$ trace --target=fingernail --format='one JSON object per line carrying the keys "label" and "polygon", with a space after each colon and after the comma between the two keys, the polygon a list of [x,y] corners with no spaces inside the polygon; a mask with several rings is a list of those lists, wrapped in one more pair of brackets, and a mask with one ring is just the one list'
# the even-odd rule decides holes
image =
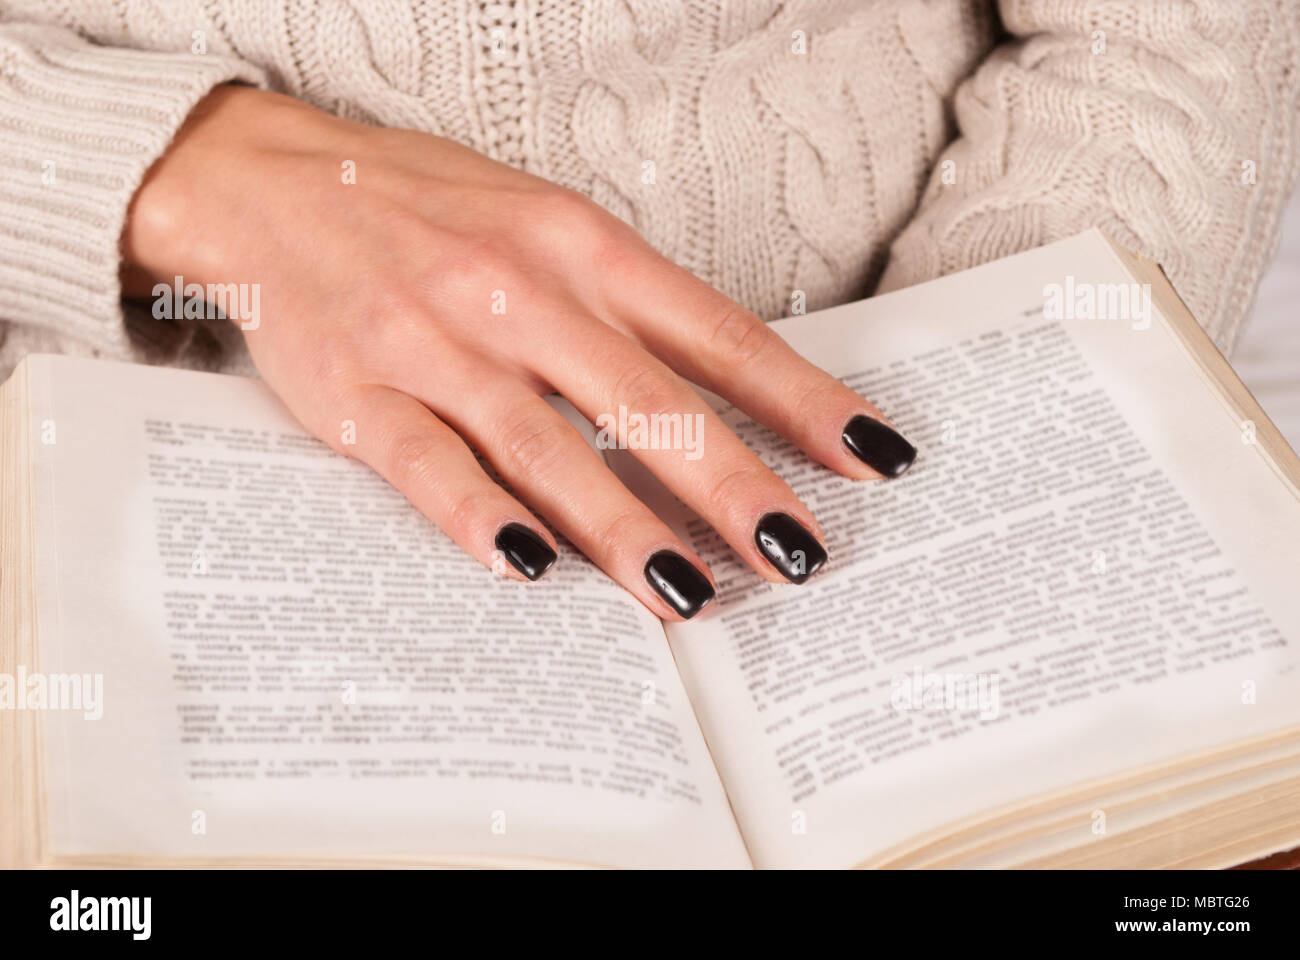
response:
{"label": "fingernail", "polygon": [[513,567],[531,581],[536,581],[548,571],[557,559],[557,554],[542,537],[524,525],[517,523],[508,523],[498,532],[495,539],[495,545]]}
{"label": "fingernail", "polygon": [[769,513],[761,518],[756,528],[755,540],[762,553],[787,579],[796,584],[802,584],[826,562],[827,552],[814,536],[795,519],[785,513]]}
{"label": "fingernail", "polygon": [[644,571],[647,580],[660,596],[683,618],[689,619],[701,611],[716,595],[712,585],[693,563],[675,552],[665,550],[654,553],[647,562]]}
{"label": "fingernail", "polygon": [[884,477],[897,478],[907,471],[914,461],[918,450],[891,427],[883,422],[864,415],[852,417],[842,432],[842,441],[856,457]]}

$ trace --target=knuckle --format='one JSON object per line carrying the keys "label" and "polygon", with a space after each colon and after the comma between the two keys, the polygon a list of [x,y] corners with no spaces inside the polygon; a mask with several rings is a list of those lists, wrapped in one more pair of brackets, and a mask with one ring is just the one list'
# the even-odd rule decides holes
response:
{"label": "knuckle", "polygon": [[556,236],[563,236],[571,241],[574,235],[585,238],[600,236],[615,219],[595,202],[583,194],[567,188],[556,188],[547,190],[538,195],[534,202],[535,222],[557,231]]}
{"label": "knuckle", "polygon": [[553,231],[549,235],[561,250],[575,250],[603,274],[611,272],[621,275],[637,260],[639,238],[629,226],[584,195],[573,190],[561,189],[544,194],[539,200],[539,221]]}
{"label": "knuckle", "polygon": [[353,367],[352,351],[338,348],[338,342],[321,342],[312,347],[307,357],[305,366],[310,372],[313,384],[338,384],[345,383]]}
{"label": "knuckle", "polygon": [[439,292],[459,297],[481,297],[485,303],[493,290],[507,285],[510,260],[492,240],[465,240],[454,253],[448,253],[441,257],[433,269],[433,282]]}
{"label": "knuckle", "polygon": [[339,335],[310,346],[303,368],[309,375],[313,391],[319,395],[324,392],[325,396],[336,397],[346,391],[360,377],[364,362],[362,351],[353,346],[350,334],[342,330]]}
{"label": "knuckle", "polygon": [[390,474],[398,487],[429,484],[436,477],[438,462],[438,444],[434,438],[423,432],[406,431],[398,434],[390,440],[387,446],[386,463]]}
{"label": "knuckle", "polygon": [[615,280],[627,276],[642,259],[643,253],[638,236],[613,216],[605,216],[587,225],[585,234],[587,252],[592,265],[603,275],[610,276]]}
{"label": "knuckle", "polygon": [[675,383],[672,377],[651,364],[639,363],[623,371],[615,380],[612,399],[616,403],[625,404],[631,411],[643,413],[669,412],[683,405],[682,387]]}
{"label": "knuckle", "polygon": [[510,425],[501,432],[497,447],[502,472],[515,475],[543,472],[562,455],[566,445],[568,426],[564,421],[536,414],[525,414],[517,418],[511,418]]}
{"label": "knuckle", "polygon": [[471,490],[462,492],[451,498],[445,506],[443,517],[442,528],[449,533],[472,530],[474,518],[478,515],[484,500],[481,495]]}
{"label": "knuckle", "polygon": [[737,305],[731,304],[718,315],[709,331],[707,342],[708,351],[721,363],[732,366],[743,366],[753,361],[768,345],[775,334],[753,313]]}
{"label": "knuckle", "polygon": [[603,557],[615,556],[622,551],[629,538],[631,532],[644,518],[637,509],[625,509],[614,513],[602,521],[594,536],[592,549],[596,556]]}
{"label": "knuckle", "polygon": [[415,344],[422,344],[428,337],[435,326],[431,323],[428,309],[415,298],[399,291],[400,287],[392,285],[382,294],[377,296],[367,315],[373,319],[373,329],[358,332],[356,337],[358,351],[370,349],[372,345],[378,345],[386,356],[402,356],[409,352]]}
{"label": "knuckle", "polygon": [[842,399],[839,395],[843,388],[841,384],[828,375],[800,376],[784,393],[788,398],[789,410],[796,415],[808,415],[820,411],[832,410],[842,405]]}
{"label": "knuckle", "polygon": [[580,221],[593,215],[596,208],[594,202],[579,192],[565,188],[559,187],[551,189],[547,189],[538,194],[534,201],[539,214],[548,221],[555,222],[566,226],[576,220]]}
{"label": "knuckle", "polygon": [[736,466],[725,472],[710,482],[704,501],[711,516],[725,516],[739,504],[751,502],[758,491],[768,488],[774,475],[760,463],[747,463]]}

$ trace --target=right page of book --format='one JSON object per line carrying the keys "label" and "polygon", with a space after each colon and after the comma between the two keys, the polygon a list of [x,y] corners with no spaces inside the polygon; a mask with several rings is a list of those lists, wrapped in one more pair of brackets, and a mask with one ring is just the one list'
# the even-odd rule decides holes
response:
{"label": "right page of book", "polygon": [[683,512],[624,457],[618,469],[679,525],[719,578],[719,601],[696,622],[669,625],[670,641],[757,866],[846,866],[984,811],[1300,723],[1300,503],[1246,423],[1203,377],[1168,324],[1133,281],[1100,234],[1091,233],[923,286],[776,324],[797,350],[874,401],[921,451],[909,474],[893,482],[859,483],[838,477],[719,400],[722,416],[809,503],[827,532],[830,563],[805,586],[771,586],[749,571],[707,525]]}

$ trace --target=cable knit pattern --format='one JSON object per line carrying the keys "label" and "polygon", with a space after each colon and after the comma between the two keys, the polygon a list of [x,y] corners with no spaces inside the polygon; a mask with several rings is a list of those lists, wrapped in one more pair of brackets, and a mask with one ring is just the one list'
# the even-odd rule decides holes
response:
{"label": "cable knit pattern", "polygon": [[0,0],[0,375],[32,348],[243,371],[248,358],[230,324],[159,324],[121,307],[117,277],[119,239],[132,193],[192,107],[215,84],[236,81],[276,88],[346,117],[449,136],[487,155],[585,193],[638,228],[658,250],[769,320],[788,312],[792,291],[802,290],[810,310],[940,275],[1098,225],[1160,263],[1222,348],[1232,346],[1276,242],[1278,214],[1295,178],[1299,71],[1295,0],[1112,0],[618,0]]}
{"label": "cable knit pattern", "polygon": [[[1222,350],[1229,352],[1250,313],[1257,283],[1277,247],[1280,216],[1297,174],[1297,105],[1300,101],[1300,39],[1295,0],[1240,0],[1236,2],[1082,3],[1065,0],[1002,0],[1002,20],[1018,42],[1002,45],[956,94],[956,114],[961,135],[938,164],[918,214],[899,238],[880,290],[905,286],[1049,242],[1094,225],[1126,246],[1161,263],[1177,290]],[[954,182],[945,183],[942,170],[949,159]]]}

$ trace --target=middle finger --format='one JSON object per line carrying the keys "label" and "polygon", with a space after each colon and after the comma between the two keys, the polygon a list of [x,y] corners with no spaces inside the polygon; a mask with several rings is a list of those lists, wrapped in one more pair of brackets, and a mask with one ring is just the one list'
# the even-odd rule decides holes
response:
{"label": "middle finger", "polygon": [[538,351],[530,365],[599,427],[604,426],[682,500],[711,525],[759,574],[772,581],[805,582],[828,559],[815,518],[790,488],[731,431],[692,388],[657,359],[616,330],[593,316],[569,317],[567,336],[552,338],[547,351]]}

